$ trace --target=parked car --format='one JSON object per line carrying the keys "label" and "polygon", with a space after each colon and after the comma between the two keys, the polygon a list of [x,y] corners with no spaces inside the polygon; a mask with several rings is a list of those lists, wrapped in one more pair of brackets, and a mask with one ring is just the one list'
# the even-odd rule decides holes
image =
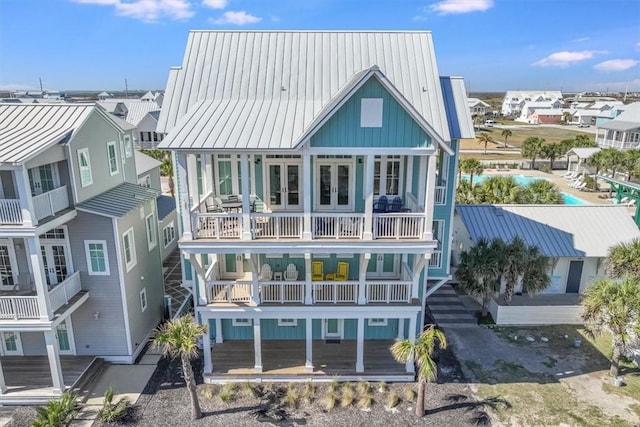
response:
{"label": "parked car", "polygon": [[486,126],[484,127],[493,127],[495,123],[494,120],[486,120],[484,125]]}
{"label": "parked car", "polygon": [[584,123],[579,123],[578,127],[581,128],[586,128],[590,127],[590,124]]}

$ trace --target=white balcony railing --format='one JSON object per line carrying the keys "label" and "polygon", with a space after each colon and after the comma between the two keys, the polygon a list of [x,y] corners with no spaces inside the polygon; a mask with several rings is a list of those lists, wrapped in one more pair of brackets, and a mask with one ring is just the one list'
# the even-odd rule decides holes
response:
{"label": "white balcony railing", "polygon": [[0,199],[0,224],[15,225],[22,224],[22,215],[20,203],[19,199]]}
{"label": "white balcony railing", "polygon": [[39,195],[33,196],[33,201],[35,218],[38,220],[54,215],[58,212],[68,207],[69,207],[69,200],[66,185]]}
{"label": "white balcony railing", "polygon": [[242,214],[214,213],[201,213],[195,215],[196,236],[202,238],[227,239],[236,239],[241,237],[242,233]]}
{"label": "white balcony railing", "polygon": [[0,318],[5,320],[9,319],[13,320],[28,319],[40,319],[40,314],[38,304],[37,296],[4,296],[0,298]]}
{"label": "white balcony railing", "polygon": [[424,214],[402,213],[394,213],[392,214],[373,214],[373,233],[374,239],[382,239],[421,238],[424,230]]}
{"label": "white balcony railing", "polygon": [[446,198],[446,187],[444,186],[436,186],[435,188],[435,192],[434,197],[436,206],[437,205],[441,205],[445,204]]}
{"label": "white balcony railing", "polygon": [[431,255],[431,257],[429,261],[429,267],[434,268],[441,268],[442,260],[442,251],[440,250],[435,250]]}
{"label": "white balcony railing", "polygon": [[298,282],[294,281],[280,282],[271,281],[269,282],[260,282],[261,303],[303,303],[305,295],[305,282]]}
{"label": "white balcony railing", "polygon": [[68,303],[77,293],[81,291],[81,281],[79,272],[76,272],[69,276],[65,280],[54,287],[49,291],[49,295],[51,310],[54,312],[61,307]]}
{"label": "white balcony railing", "polygon": [[311,215],[312,221],[312,232],[313,238],[357,239],[362,238],[364,218],[364,214],[355,213],[339,214],[331,214],[327,213],[319,214],[315,213]]}
{"label": "white balcony railing", "polygon": [[366,281],[366,301],[369,303],[409,303],[411,300],[411,293],[412,281],[406,281],[400,282],[396,281]]}
{"label": "white balcony railing", "polygon": [[314,303],[355,303],[357,300],[358,281],[341,282],[327,281],[323,281],[321,282],[312,282],[313,290],[312,288],[313,300]]}
{"label": "white balcony railing", "polygon": [[251,225],[254,238],[268,238],[272,239],[289,238],[301,239],[303,227],[303,213],[255,213],[251,215]]}
{"label": "white balcony railing", "polygon": [[209,297],[209,302],[214,303],[226,302],[231,303],[242,302],[246,303],[251,301],[251,282],[245,281],[216,281],[207,283],[207,290]]}

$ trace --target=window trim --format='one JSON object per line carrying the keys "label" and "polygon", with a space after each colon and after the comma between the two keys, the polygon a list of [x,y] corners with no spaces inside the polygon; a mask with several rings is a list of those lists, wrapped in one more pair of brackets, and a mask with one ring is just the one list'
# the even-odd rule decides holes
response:
{"label": "window trim", "polygon": [[[107,246],[106,240],[84,240],[85,255],[86,259],[88,275],[94,276],[98,276],[102,275],[105,276],[110,275],[110,271],[108,255]],[[105,266],[105,271],[94,271],[92,267],[90,250],[89,245],[98,244],[102,245],[103,254],[104,258]]]}
{"label": "window trim", "polygon": [[[175,225],[173,220],[163,227],[163,242],[164,248],[167,248],[175,239]],[[166,236],[167,238],[167,230],[169,229],[173,230],[169,233],[171,236],[171,240],[170,238],[167,242]]]}
{"label": "window trim", "polygon": [[[83,188],[93,184],[92,175],[92,170],[90,160],[89,149],[85,147],[77,150],[77,157],[79,170],[79,174],[81,186]],[[83,169],[88,171],[88,180],[86,183],[83,178]],[[82,166],[81,159],[83,154],[86,160],[87,166]]]}
{"label": "window trim", "polygon": [[[107,153],[108,167],[110,176],[113,176],[119,174],[119,170],[118,155],[117,145],[115,141],[111,141],[106,143]],[[113,159],[115,162],[115,170],[112,169],[112,160],[111,156],[110,147],[113,147]]]}
{"label": "window trim", "polygon": [[277,323],[279,327],[296,327],[298,326],[297,321],[297,319],[293,318],[294,319],[290,318],[284,319],[278,318],[278,323]]}
{"label": "window trim", "polygon": [[[152,212],[145,217],[145,226],[147,238],[148,247],[149,251],[153,250],[157,245],[158,241],[157,230],[157,224],[155,220],[154,212]],[[151,218],[151,224],[149,224],[149,218]],[[151,230],[151,235],[150,233]]]}
{"label": "window trim", "polygon": [[143,288],[140,292],[140,298],[141,312],[143,312],[147,309],[148,305],[148,302],[146,292],[146,288]]}
{"label": "window trim", "polygon": [[[137,261],[135,243],[135,236],[133,227],[131,227],[122,234],[122,245],[123,245],[122,249],[126,267],[126,271],[128,272],[137,265]],[[129,240],[130,244],[131,260],[127,261],[126,249],[125,236],[130,236],[128,240]]]}
{"label": "window trim", "polygon": [[253,323],[251,318],[235,318],[233,319],[232,320],[232,326],[246,327],[250,327]]}
{"label": "window trim", "polygon": [[[368,326],[375,327],[381,327],[388,326],[388,319],[384,318],[368,318],[367,320]],[[383,321],[378,322],[375,320],[379,320],[380,319]]]}
{"label": "window trim", "polygon": [[129,158],[133,156],[133,148],[132,139],[130,135],[128,134],[124,134],[123,137],[125,156],[127,158]]}

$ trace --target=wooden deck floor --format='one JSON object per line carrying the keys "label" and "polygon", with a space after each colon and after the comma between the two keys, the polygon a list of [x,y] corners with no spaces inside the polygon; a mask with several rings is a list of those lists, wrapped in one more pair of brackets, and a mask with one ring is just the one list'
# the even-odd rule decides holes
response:
{"label": "wooden deck floor", "polygon": [[[47,356],[2,356],[0,359],[7,389],[4,396],[31,395],[36,396],[53,395],[52,389],[53,385]],[[96,357],[90,356],[69,356],[61,355],[60,358],[65,386],[70,387],[77,381]]]}
{"label": "wooden deck floor", "polygon": [[[305,372],[305,340],[262,340],[262,354],[263,368],[262,377],[284,375],[325,376],[331,377],[335,376],[358,375],[355,370],[356,358],[356,340],[342,340],[338,343],[328,343],[324,340],[313,340],[313,359],[314,369],[312,374]],[[213,376],[229,375],[234,376],[256,376],[254,369],[254,344],[252,340],[244,341],[228,341],[214,345],[212,352]],[[391,355],[389,349],[394,340],[375,340],[364,342],[364,375],[406,375],[405,365],[395,361]]]}

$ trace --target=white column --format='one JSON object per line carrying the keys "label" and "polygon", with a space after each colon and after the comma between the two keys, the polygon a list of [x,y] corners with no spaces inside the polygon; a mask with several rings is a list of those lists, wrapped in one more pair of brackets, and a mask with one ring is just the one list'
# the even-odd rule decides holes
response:
{"label": "white column", "polygon": [[209,319],[204,317],[206,329],[203,335],[203,344],[204,366],[204,373],[207,374],[212,373],[212,362],[211,343],[209,327]]}
{"label": "white column", "polygon": [[304,253],[305,265],[305,304],[310,306],[313,302],[313,298],[312,293],[313,289],[312,276],[312,262],[310,253]]}
{"label": "white column", "polygon": [[195,154],[186,154],[187,170],[187,177],[190,195],[190,203],[189,207],[191,209],[198,205],[200,201],[200,195],[198,189],[197,164],[198,160]]}
{"label": "white column", "polygon": [[364,229],[363,238],[365,240],[373,240],[373,235],[372,231],[373,227],[373,202],[374,204],[373,193],[374,165],[375,161],[374,155],[367,155],[365,158],[364,190],[365,206]]}
{"label": "white column", "polygon": [[419,156],[419,171],[418,178],[419,176],[417,193],[418,197],[418,204],[421,206],[425,206],[425,198],[426,190],[425,190],[427,178],[427,156]]}
{"label": "white column", "polygon": [[420,275],[423,269],[425,269],[428,262],[430,258],[431,254],[415,254],[415,256],[412,271],[412,284],[411,299],[419,299],[419,281]]}
{"label": "white column", "polygon": [[[416,316],[415,314],[410,317],[408,336],[409,341],[412,345],[415,344],[416,334]],[[414,373],[415,369],[413,357],[412,353],[406,363],[406,371],[409,373]]]}
{"label": "white column", "polygon": [[240,154],[240,172],[242,177],[241,184],[242,204],[242,219],[243,227],[242,240],[251,240],[252,238],[250,216],[250,200],[249,177],[249,171],[248,154]]}
{"label": "white column", "polygon": [[[412,189],[413,185],[412,183],[413,179],[413,169],[414,157],[412,156],[407,156],[406,159],[406,168],[405,177],[406,175],[405,184],[405,193],[412,193]],[[406,198],[405,200],[405,205],[406,203]]]}
{"label": "white column", "polygon": [[307,153],[302,154],[303,164],[302,170],[303,176],[303,183],[302,187],[304,215],[303,222],[303,240],[312,240],[311,200],[312,189],[311,170],[311,155]]}
{"label": "white column", "polygon": [[255,364],[254,369],[256,373],[261,373],[263,369],[262,363],[261,344],[261,331],[260,318],[255,318],[253,327],[254,331],[254,342]]}
{"label": "white column", "polygon": [[399,318],[398,321],[398,332],[397,339],[400,340],[404,339],[405,333],[405,318]]}
{"label": "white column", "polygon": [[366,273],[369,261],[371,257],[371,253],[365,253],[360,255],[359,275],[358,296],[358,304],[366,304]]}
{"label": "white column", "polygon": [[356,372],[360,373],[364,372],[364,326],[365,318],[357,318],[357,333],[356,364]]}
{"label": "white column", "polygon": [[215,321],[216,333],[215,342],[218,343],[223,343],[222,318],[216,318]]}
{"label": "white column", "polygon": [[259,269],[258,254],[251,254],[250,257],[251,262],[250,262],[252,270],[252,284],[251,303],[255,305],[259,305],[261,303],[259,289]]}
{"label": "white column", "polygon": [[424,203],[425,211],[424,213],[425,217],[423,239],[428,240],[432,240],[433,238],[432,228],[434,203],[436,173],[435,175],[436,167],[436,156],[431,154],[428,158],[427,180],[425,194],[425,205]]}
{"label": "white column", "polygon": [[38,222],[36,218],[31,215],[35,212],[32,199],[27,169],[24,166],[20,169],[14,170],[14,180],[16,184],[18,196],[20,203],[22,219],[22,223],[26,226],[35,226]]}
{"label": "white column", "polygon": [[314,368],[313,363],[313,338],[312,323],[313,321],[310,317],[305,320],[305,326],[306,332],[305,336],[306,342],[306,355],[305,368],[305,372],[312,373]]}
{"label": "white column", "polygon": [[1,361],[0,362],[0,395],[4,394],[7,390],[7,389],[4,377]]}
{"label": "white column", "polygon": [[[199,301],[198,300],[199,305],[208,305],[209,299],[208,290],[206,284],[206,271],[204,274],[200,274],[196,269],[196,275],[197,283],[198,287]],[[211,262],[213,266],[217,261],[217,257],[214,255],[209,255],[214,257]],[[204,265],[203,260],[203,255],[201,255],[200,258],[201,265]]]}
{"label": "white column", "polygon": [[33,277],[37,295],[38,306],[41,320],[49,320],[53,318],[50,303],[48,291],[48,287],[45,280],[43,264],[41,258],[41,253],[39,239],[38,237],[28,237],[24,239],[27,243],[29,259],[33,270]]}
{"label": "white column", "polygon": [[178,212],[182,224],[183,236],[184,239],[192,239],[192,220],[190,212],[191,203],[190,202],[189,185],[187,166],[187,158],[185,154],[180,152],[175,152],[175,156],[176,172],[175,170],[177,193],[178,198],[177,203]]}
{"label": "white column", "polygon": [[213,174],[213,167],[212,158],[211,154],[202,154],[201,157],[203,160],[202,170],[203,178],[202,180],[203,184],[203,189],[205,194],[208,194],[214,191]]}
{"label": "white column", "polygon": [[62,393],[65,387],[59,355],[58,348],[56,344],[56,337],[54,331],[45,331],[44,334],[47,352],[53,384],[53,389],[54,393]]}

